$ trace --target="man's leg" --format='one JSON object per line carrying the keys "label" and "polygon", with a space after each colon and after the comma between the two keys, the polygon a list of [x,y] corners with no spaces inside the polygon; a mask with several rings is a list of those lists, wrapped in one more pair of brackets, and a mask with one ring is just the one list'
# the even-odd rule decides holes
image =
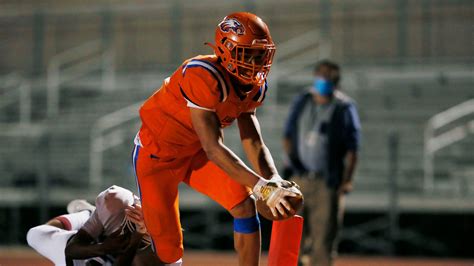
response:
{"label": "man's leg", "polygon": [[39,253],[50,260],[57,265],[66,265],[66,262],[64,252],[68,239],[77,232],[88,219],[91,214],[89,211],[82,211],[75,213],[62,215],[54,218],[47,222],[46,224],[37,226],[30,229],[27,234],[27,239],[28,245],[34,249]]}
{"label": "man's leg", "polygon": [[326,184],[325,180],[319,178],[312,181],[315,190],[314,195],[314,200],[308,203],[308,207],[310,210],[309,217],[309,221],[311,224],[311,237],[313,238],[313,242],[310,262],[309,265],[320,266],[327,266],[331,265],[331,255],[332,243],[331,239],[332,225],[331,212],[332,206],[331,193]]}
{"label": "man's leg", "polygon": [[191,165],[192,173],[183,181],[196,190],[208,196],[228,210],[234,218],[234,245],[239,257],[239,265],[246,266],[255,266],[259,264],[260,254],[260,226],[255,206],[255,202],[250,196],[250,190],[237,182],[230,177],[221,169],[213,163],[208,160],[204,152],[201,152],[193,158]]}
{"label": "man's leg", "polygon": [[234,247],[239,256],[239,265],[259,265],[259,261],[261,249],[261,237],[259,223],[257,222],[258,216],[256,216],[255,201],[249,196],[244,201],[233,208],[229,212],[234,218]]}
{"label": "man's leg", "polygon": [[334,261],[338,254],[338,246],[340,238],[340,234],[343,226],[343,222],[345,202],[345,195],[341,194],[343,195],[337,195],[337,197],[334,201],[333,207],[333,211],[335,215],[333,216],[335,226],[332,228],[334,229],[332,233],[332,240],[333,240],[331,245],[332,247],[331,259]]}
{"label": "man's leg", "polygon": [[303,177],[295,176],[290,180],[297,183],[300,187],[301,192],[304,196],[304,204],[303,208],[299,213],[305,220],[303,227],[303,234],[301,243],[300,248],[300,252],[299,259],[300,263],[304,265],[303,261],[304,262],[309,259],[309,256],[312,250],[313,240],[311,236],[311,224],[308,218],[313,204],[317,204],[317,198],[315,201],[315,197],[317,197],[314,187],[311,180],[307,177]]}
{"label": "man's leg", "polygon": [[75,213],[62,215],[55,218],[49,221],[47,224],[52,225],[56,225],[58,220],[60,222],[62,226],[58,227],[67,230],[79,230],[86,222],[90,217],[92,213],[88,210],[84,210]]}

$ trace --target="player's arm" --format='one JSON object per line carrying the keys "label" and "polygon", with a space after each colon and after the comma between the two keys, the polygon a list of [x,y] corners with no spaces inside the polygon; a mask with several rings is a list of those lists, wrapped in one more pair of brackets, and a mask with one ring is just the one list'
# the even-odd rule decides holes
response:
{"label": "player's arm", "polygon": [[272,157],[269,150],[265,144],[262,137],[259,123],[255,113],[255,111],[251,112],[243,113],[238,117],[238,124],[242,145],[248,159],[256,171],[262,176],[267,179],[269,179],[273,176],[277,176],[278,174],[277,168],[276,168]]}
{"label": "player's arm", "polygon": [[142,265],[146,261],[149,263],[145,265],[161,265],[158,259],[151,250],[151,246],[147,247],[146,249],[139,252],[139,248],[143,238],[147,233],[146,227],[144,221],[142,210],[140,204],[135,204],[131,206],[127,206],[125,210],[126,218],[135,224],[136,230],[131,233],[130,241],[128,245],[122,254],[117,257],[114,263],[114,266],[127,265]]}
{"label": "player's arm", "polygon": [[284,209],[291,210],[291,205],[285,199],[286,196],[297,196],[297,194],[281,186],[281,181],[266,180],[250,169],[228,148],[223,144],[223,135],[218,118],[214,112],[203,110],[196,108],[190,108],[191,116],[194,128],[201,142],[201,144],[209,159],[226,172],[232,178],[241,184],[250,187],[258,198],[264,200],[274,215],[278,212],[282,214],[286,213]]}
{"label": "player's arm", "polygon": [[65,254],[67,258],[72,259],[85,259],[99,256],[103,256],[107,254],[115,254],[120,252],[128,245],[129,241],[126,236],[118,234],[121,233],[118,231],[107,237],[105,241],[101,243],[96,243],[92,237],[84,230],[80,229],[72,238],[68,243],[65,249]]}
{"label": "player's arm", "polygon": [[346,155],[346,165],[344,173],[344,180],[352,180],[353,175],[357,164],[358,158],[357,152],[355,151],[348,151]]}
{"label": "player's arm", "polygon": [[223,133],[217,115],[213,112],[190,107],[191,116],[194,129],[200,140],[202,146],[208,158],[227,173],[227,174],[238,182],[246,186],[253,188],[262,177],[253,171],[227,147],[223,144]]}
{"label": "player's arm", "polygon": [[132,265],[132,263],[134,260],[138,249],[142,239],[144,235],[143,233],[136,231],[131,233],[130,240],[128,245],[123,251],[116,259],[113,265],[116,266],[128,265]]}
{"label": "player's arm", "polygon": [[360,144],[360,122],[357,111],[355,105],[351,104],[345,111],[344,116],[344,121],[346,124],[346,146],[348,150],[345,157],[345,162],[344,173],[342,183],[340,189],[340,193],[346,193],[351,192],[353,187],[352,182],[353,175],[357,164],[358,158],[357,152]]}

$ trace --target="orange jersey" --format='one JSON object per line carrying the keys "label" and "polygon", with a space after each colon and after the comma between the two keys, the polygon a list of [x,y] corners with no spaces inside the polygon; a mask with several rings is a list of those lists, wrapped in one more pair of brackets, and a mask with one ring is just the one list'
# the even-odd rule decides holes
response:
{"label": "orange jersey", "polygon": [[262,87],[254,86],[246,95],[238,94],[230,79],[230,75],[218,62],[217,56],[211,55],[194,57],[184,62],[163,84],[144,104],[140,109],[140,116],[143,123],[139,133],[139,144],[154,155],[163,159],[170,158],[186,157],[194,154],[202,148],[198,137],[193,128],[189,108],[196,108],[214,111],[220,121],[221,127],[229,126],[241,113],[252,111],[263,103],[267,89],[266,81]]}

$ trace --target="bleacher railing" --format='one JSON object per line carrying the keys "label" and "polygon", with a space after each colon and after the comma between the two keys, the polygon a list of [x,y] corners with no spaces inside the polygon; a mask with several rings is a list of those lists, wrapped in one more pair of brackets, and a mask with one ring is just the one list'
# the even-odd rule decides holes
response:
{"label": "bleacher railing", "polygon": [[122,143],[126,140],[131,141],[125,134],[120,134],[123,125],[128,122],[138,119],[138,111],[143,102],[139,102],[110,113],[98,119],[94,124],[91,130],[90,138],[91,138],[90,147],[89,184],[91,188],[95,188],[100,187],[102,183],[103,157],[103,153],[107,150]]}
{"label": "bleacher railing", "polygon": [[[474,118],[466,121],[462,119],[474,113],[474,99],[469,100],[464,102],[435,115],[429,119],[424,134],[424,190],[429,193],[433,193],[436,188],[434,170],[434,159],[435,153],[446,147],[450,146],[467,137],[470,133],[474,133]],[[460,124],[444,132],[438,133],[439,130],[447,126],[460,121]],[[453,186],[456,186],[460,184],[453,183]],[[453,191],[458,191],[455,187]]]}
{"label": "bleacher railing", "polygon": [[309,67],[313,66],[317,61],[323,58],[329,58],[331,53],[331,42],[327,39],[321,38],[319,30],[312,30],[281,43],[277,43],[277,50],[270,74],[267,80],[271,92],[267,96],[263,109],[268,110],[272,117],[269,127],[273,129],[282,125],[282,119],[276,110],[279,108],[277,101],[279,92],[278,82],[296,73],[303,71]]}
{"label": "bleacher railing", "polygon": [[16,73],[12,73],[1,79],[0,84],[2,91],[0,105],[0,110],[13,104],[18,104],[19,112],[19,124],[29,124],[31,121],[31,87],[30,82],[25,79]]}
{"label": "bleacher railing", "polygon": [[115,74],[114,52],[112,48],[104,47],[102,41],[98,40],[94,40],[83,44],[53,56],[48,65],[47,74],[47,113],[49,117],[53,117],[57,115],[59,111],[59,103],[61,87],[64,83],[69,82],[98,70],[102,70],[101,77],[101,87],[105,90],[110,90],[114,88]]}
{"label": "bleacher railing", "polygon": [[295,73],[315,64],[320,59],[329,57],[331,53],[331,43],[329,39],[321,38],[319,30],[312,30],[295,37],[282,43],[277,44],[277,50],[275,63],[286,67],[279,69],[279,72],[284,75],[290,75]]}

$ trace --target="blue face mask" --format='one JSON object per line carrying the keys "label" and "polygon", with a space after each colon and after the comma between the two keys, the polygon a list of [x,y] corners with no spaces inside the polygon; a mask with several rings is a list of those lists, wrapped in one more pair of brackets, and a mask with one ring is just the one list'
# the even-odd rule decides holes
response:
{"label": "blue face mask", "polygon": [[320,95],[323,96],[329,96],[333,93],[334,87],[332,83],[333,82],[331,82],[319,77],[317,77],[316,79],[315,77],[313,89]]}

